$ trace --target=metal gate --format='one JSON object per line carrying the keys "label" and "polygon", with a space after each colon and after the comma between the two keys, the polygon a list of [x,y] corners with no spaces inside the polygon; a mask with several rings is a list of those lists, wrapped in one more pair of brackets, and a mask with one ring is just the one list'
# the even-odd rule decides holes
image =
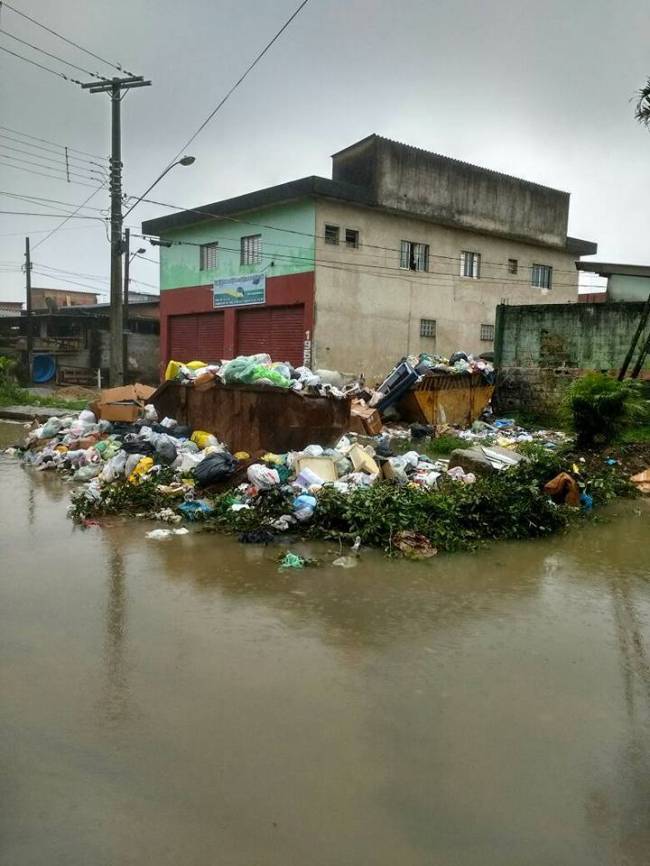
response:
{"label": "metal gate", "polygon": [[274,361],[288,361],[297,367],[303,363],[305,331],[304,318],[304,305],[264,307],[237,311],[237,354],[244,355],[268,353]]}
{"label": "metal gate", "polygon": [[185,362],[193,360],[201,360],[207,363],[219,362],[223,357],[224,351],[224,312],[210,312],[208,313],[170,316],[168,320],[170,359]]}

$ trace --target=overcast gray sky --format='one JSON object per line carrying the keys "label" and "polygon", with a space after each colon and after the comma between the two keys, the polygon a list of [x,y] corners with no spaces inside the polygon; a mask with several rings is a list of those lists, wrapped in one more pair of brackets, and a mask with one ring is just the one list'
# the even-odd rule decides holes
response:
{"label": "overcast gray sky", "polygon": [[[650,263],[647,201],[650,182],[650,134],[634,121],[631,98],[650,72],[650,4],[643,0],[427,0],[312,0],[188,151],[198,159],[191,168],[177,168],[155,189],[158,200],[191,207],[307,174],[330,175],[330,154],[372,132],[572,192],[569,234],[599,242],[598,259]],[[123,151],[126,192],[142,193],[297,5],[297,0],[62,0],[11,0],[11,4],[102,56],[153,80],[153,87],[130,91],[123,104]],[[0,125],[96,154],[109,150],[109,102],[0,51]],[[108,276],[108,249],[104,227],[97,221],[73,220],[34,251],[35,271],[51,267],[92,276],[72,277],[82,284],[103,285],[94,277]],[[19,271],[27,232],[35,246],[60,219],[0,215],[0,299],[24,299],[24,277]],[[0,191],[81,203],[92,190],[13,169],[0,162]],[[1,28],[90,70],[112,71],[5,9],[0,14]],[[159,282],[155,263],[137,262],[132,270],[140,291]],[[0,33],[0,45],[54,67],[64,68]],[[52,210],[2,196],[0,210]],[[167,211],[142,204],[132,214],[130,225]],[[40,153],[4,138],[19,160]],[[68,281],[34,276],[34,285],[73,285]],[[89,204],[107,207],[107,193],[101,191]]]}

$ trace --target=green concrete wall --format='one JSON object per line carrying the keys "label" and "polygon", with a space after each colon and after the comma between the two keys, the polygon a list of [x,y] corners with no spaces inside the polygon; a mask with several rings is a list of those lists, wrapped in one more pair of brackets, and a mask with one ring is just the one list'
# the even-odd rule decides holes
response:
{"label": "green concrete wall", "polygon": [[[160,290],[208,284],[219,278],[263,271],[270,277],[310,271],[314,270],[315,206],[313,201],[305,200],[276,206],[247,214],[236,220],[224,219],[207,221],[185,228],[164,233],[164,240],[182,241],[188,244],[161,248],[160,261]],[[240,266],[240,237],[256,234],[262,235],[262,261],[260,265]],[[217,268],[208,270],[200,270],[200,245],[217,241],[219,245]]]}
{"label": "green concrete wall", "polygon": [[588,303],[519,306],[499,305],[497,309],[495,343],[495,361],[501,367],[560,367],[607,370],[617,369],[621,366],[639,322],[644,304],[630,303]]}

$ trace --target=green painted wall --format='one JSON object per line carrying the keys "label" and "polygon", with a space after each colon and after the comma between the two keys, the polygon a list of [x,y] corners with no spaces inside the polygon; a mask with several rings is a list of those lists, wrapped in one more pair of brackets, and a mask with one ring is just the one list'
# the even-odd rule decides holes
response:
{"label": "green painted wall", "polygon": [[[225,219],[204,222],[185,228],[164,233],[164,239],[189,242],[191,245],[175,245],[169,248],[161,247],[160,264],[160,290],[207,284],[218,278],[263,271],[270,277],[314,270],[315,205],[311,199],[268,208],[238,217],[236,221]],[[260,234],[262,239],[262,261],[260,265],[240,266],[240,237]],[[200,270],[200,250],[198,245],[217,241],[219,245],[217,268],[208,270]]]}
{"label": "green painted wall", "polygon": [[[495,344],[495,360],[500,367],[515,367],[616,369],[620,367],[636,330],[644,305],[636,302],[621,303],[587,303],[514,306],[500,304],[497,308]],[[650,365],[650,358],[645,365]]]}

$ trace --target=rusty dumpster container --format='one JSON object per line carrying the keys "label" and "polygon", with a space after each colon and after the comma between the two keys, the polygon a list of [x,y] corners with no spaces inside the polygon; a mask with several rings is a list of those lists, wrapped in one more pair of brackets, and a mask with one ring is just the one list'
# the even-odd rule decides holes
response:
{"label": "rusty dumpster container", "polygon": [[175,418],[179,423],[212,433],[233,452],[246,451],[252,454],[262,449],[278,453],[301,449],[312,443],[331,446],[350,428],[350,400],[308,395],[295,391],[258,385],[226,385],[218,380],[199,385],[185,386],[175,381],[165,381],[151,398],[160,418],[167,416]]}
{"label": "rusty dumpster container", "polygon": [[481,373],[454,374],[434,373],[426,375],[402,398],[397,407],[404,420],[411,422],[419,422],[435,426],[445,424],[464,427],[469,425],[478,418],[489,403],[494,391],[494,385],[488,384]]}

